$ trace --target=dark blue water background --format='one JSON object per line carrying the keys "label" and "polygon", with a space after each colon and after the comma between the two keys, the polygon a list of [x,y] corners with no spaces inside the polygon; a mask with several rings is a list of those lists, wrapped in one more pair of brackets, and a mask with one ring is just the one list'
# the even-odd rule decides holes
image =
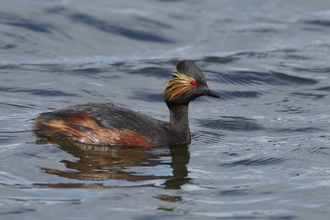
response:
{"label": "dark blue water background", "polygon": [[[330,219],[330,125],[330,4],[329,0],[289,0],[167,1],[143,0],[139,1],[35,0],[0,1],[0,219],[235,219]],[[193,144],[170,149],[163,148],[144,151],[81,147],[66,143],[48,143],[37,139],[31,130],[33,125],[30,120],[42,112],[88,102],[112,102],[159,119],[168,120],[168,111],[160,96],[178,61],[191,58],[204,71],[210,87],[222,95],[222,99],[200,98],[191,104],[189,113]]]}

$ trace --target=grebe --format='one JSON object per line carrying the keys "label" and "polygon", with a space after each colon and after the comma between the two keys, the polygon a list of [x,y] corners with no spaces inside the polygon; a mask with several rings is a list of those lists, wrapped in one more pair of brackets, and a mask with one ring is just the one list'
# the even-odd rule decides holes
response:
{"label": "grebe", "polygon": [[191,140],[188,118],[188,108],[189,102],[200,96],[206,95],[217,98],[221,97],[209,89],[206,82],[204,74],[192,61],[184,60],[177,64],[176,68],[177,70],[167,84],[164,91],[163,96],[170,113],[170,121],[168,122],[157,120],[140,113],[108,103],[101,104],[97,103],[90,103],[70,106],[66,108],[50,112],[40,114],[35,120],[34,132],[39,135],[78,142],[86,144],[146,148],[161,146],[189,144]]}

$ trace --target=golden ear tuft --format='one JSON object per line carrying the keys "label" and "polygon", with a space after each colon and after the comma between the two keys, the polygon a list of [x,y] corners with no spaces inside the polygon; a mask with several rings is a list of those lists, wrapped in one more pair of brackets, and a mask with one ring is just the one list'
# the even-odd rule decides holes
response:
{"label": "golden ear tuft", "polygon": [[187,91],[192,87],[195,87],[196,85],[190,83],[193,81],[196,83],[194,79],[194,78],[191,77],[179,72],[176,72],[172,78],[169,81],[165,87],[165,89],[163,95],[164,99],[167,101],[174,101],[176,100]]}

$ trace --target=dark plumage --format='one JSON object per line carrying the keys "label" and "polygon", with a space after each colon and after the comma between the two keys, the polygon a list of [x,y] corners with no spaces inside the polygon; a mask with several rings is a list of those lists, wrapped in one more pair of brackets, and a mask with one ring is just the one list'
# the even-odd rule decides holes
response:
{"label": "dark plumage", "polygon": [[218,98],[221,97],[210,90],[207,85],[204,75],[198,67],[191,61],[181,61],[177,66],[177,71],[169,81],[165,89],[163,96],[170,112],[170,121],[168,122],[157,120],[140,113],[135,112],[125,108],[119,107],[111,103],[103,104],[97,104],[91,103],[80,105],[76,105],[51,112],[43,113],[35,120],[35,126],[34,130],[36,134],[62,139],[70,140],[87,144],[102,145],[109,145],[133,147],[147,148],[159,146],[185,144],[190,143],[190,133],[188,119],[188,108],[189,102],[200,96],[206,95]]}

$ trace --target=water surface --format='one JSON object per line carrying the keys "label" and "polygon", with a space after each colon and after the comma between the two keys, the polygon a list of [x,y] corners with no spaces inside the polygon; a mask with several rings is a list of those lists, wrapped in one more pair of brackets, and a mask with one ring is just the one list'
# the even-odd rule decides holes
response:
{"label": "water surface", "polygon": [[[139,2],[125,1],[51,1],[14,0],[0,2],[0,108],[0,209],[1,219],[214,219],[328,219],[330,203],[329,189],[330,181],[330,142],[329,138],[330,104],[329,87],[330,61],[330,5],[328,0],[257,1],[247,0],[189,2],[144,0]],[[192,144],[173,148],[164,147],[144,151],[85,146],[64,142],[54,142],[38,139],[32,132],[33,120],[39,113],[88,102],[111,102],[162,120],[168,120],[168,111],[161,97],[162,90],[178,62],[184,59],[192,59],[205,73],[210,88],[221,94],[221,99],[202,97],[191,103],[189,113]]]}

